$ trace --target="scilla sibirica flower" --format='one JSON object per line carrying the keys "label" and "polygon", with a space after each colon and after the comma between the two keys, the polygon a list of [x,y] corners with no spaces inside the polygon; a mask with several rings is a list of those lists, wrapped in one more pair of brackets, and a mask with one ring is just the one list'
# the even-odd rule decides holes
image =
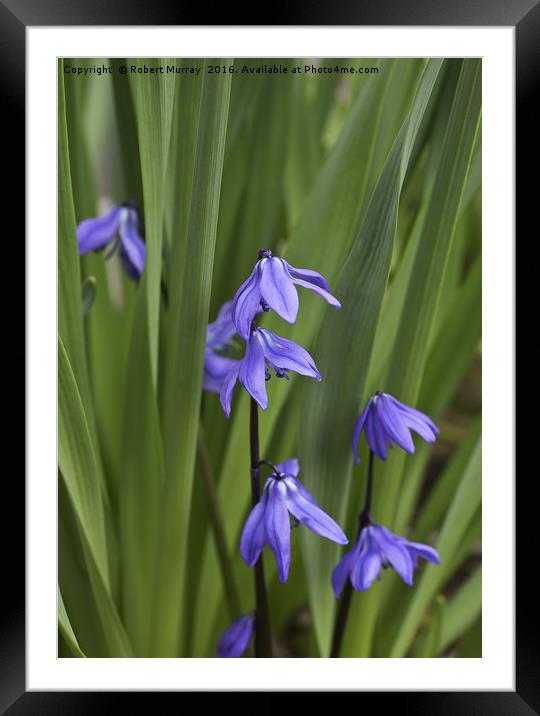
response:
{"label": "scilla sibirica flower", "polygon": [[217,645],[217,656],[220,658],[240,658],[248,646],[254,629],[254,614],[252,613],[247,615],[243,615],[226,628]]}
{"label": "scilla sibirica flower", "polygon": [[304,376],[312,377],[319,381],[321,377],[310,354],[304,349],[293,341],[279,337],[270,330],[261,328],[252,324],[250,335],[246,345],[246,351],[244,357],[234,365],[223,382],[220,397],[223,409],[228,418],[230,414],[232,395],[237,379],[264,411],[268,407],[268,401],[265,382],[270,378],[269,368],[275,371],[276,377],[288,379],[288,371],[292,371]]}
{"label": "scilla sibirica flower", "polygon": [[86,219],[79,223],[77,230],[77,237],[80,256],[91,251],[97,251],[109,246],[108,259],[118,250],[123,267],[130,278],[137,279],[141,276],[144,267],[146,255],[146,247],[141,235],[142,228],[137,205],[133,202],[126,202],[124,205],[114,205],[104,217]]}
{"label": "scilla sibirica flower", "polygon": [[295,323],[298,314],[299,300],[295,284],[306,288],[320,295],[331,305],[340,308],[341,304],[330,292],[330,287],[322,275],[315,271],[304,269],[297,269],[280,257],[273,257],[270,249],[263,249],[258,252],[259,257],[251,274],[238,290],[233,300],[232,319],[240,336],[246,340],[250,337],[252,321],[261,308],[266,311],[271,309],[288,322]]}
{"label": "scilla sibirica flower", "polygon": [[266,482],[262,497],[252,510],[246,521],[240,541],[240,552],[249,567],[254,567],[264,547],[268,544],[274,555],[277,563],[279,579],[282,583],[287,580],[290,563],[290,514],[298,522],[303,524],[316,534],[339,544],[348,544],[348,539],[338,524],[322,510],[311,495],[297,478],[299,467],[298,459],[290,459],[275,467],[273,472]]}
{"label": "scilla sibirica flower", "polygon": [[342,559],[335,568],[332,575],[332,584],[336,597],[339,597],[348,577],[353,588],[358,591],[364,591],[368,589],[379,575],[382,568],[392,567],[408,586],[413,586],[413,573],[420,557],[436,564],[441,563],[436,549],[424,544],[411,542],[403,537],[394,534],[381,525],[371,524],[361,530],[355,545]]}
{"label": "scilla sibirica flower", "polygon": [[228,301],[221,307],[216,320],[208,325],[205,357],[203,389],[215,393],[220,393],[225,378],[238,363],[238,361],[215,352],[227,348],[229,341],[235,335],[236,330],[231,318],[232,301]]}
{"label": "scilla sibirica flower", "polygon": [[355,424],[353,433],[352,446],[356,464],[359,462],[358,451],[359,436],[364,432],[369,446],[373,453],[380,459],[384,461],[387,457],[387,447],[391,447],[395,444],[410,454],[416,452],[410,432],[412,429],[427,442],[434,442],[439,431],[437,427],[427,415],[413,408],[402,403],[392,396],[386,393],[379,391],[370,398]]}

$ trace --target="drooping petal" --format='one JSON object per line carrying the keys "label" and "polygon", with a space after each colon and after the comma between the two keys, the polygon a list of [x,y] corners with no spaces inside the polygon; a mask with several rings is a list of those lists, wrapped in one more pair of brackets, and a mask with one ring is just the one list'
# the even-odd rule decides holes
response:
{"label": "drooping petal", "polygon": [[220,658],[237,658],[241,656],[247,648],[253,632],[254,626],[254,620],[252,615],[244,615],[227,627],[227,628],[219,640],[217,648],[217,656]]}
{"label": "drooping petal", "polygon": [[302,491],[299,490],[299,482],[295,477],[286,478],[282,481],[286,486],[286,504],[289,511],[298,521],[302,523],[312,531],[320,536],[339,544],[347,544],[348,540],[342,529],[330,516],[325,513],[310,494],[310,499],[305,499],[304,494],[308,492],[304,486]]}
{"label": "drooping petal", "polygon": [[286,260],[282,259],[283,262],[293,279],[300,279],[313,285],[318,286],[328,292],[330,292],[330,286],[324,277],[318,272],[308,269],[299,269],[289,264]]}
{"label": "drooping petal", "polygon": [[437,427],[429,417],[423,413],[415,409],[401,403],[391,396],[388,396],[388,399],[392,404],[406,426],[414,431],[427,442],[434,442],[439,431]]}
{"label": "drooping petal", "polygon": [[291,323],[295,323],[298,313],[299,301],[297,291],[293,284],[290,276],[283,262],[280,258],[263,258],[260,262],[260,272],[261,276],[260,285],[261,296],[267,305],[285,320]]}
{"label": "drooping petal", "polygon": [[280,583],[286,583],[290,564],[290,519],[286,504],[286,488],[281,481],[275,480],[268,487],[268,495],[265,513],[265,525],[267,541],[275,556]]}
{"label": "drooping petal", "polygon": [[364,591],[369,589],[375,579],[379,575],[383,561],[383,557],[372,537],[371,531],[371,527],[363,529],[363,542],[362,549],[352,567],[350,577],[353,588],[358,591]]}
{"label": "drooping petal", "polygon": [[119,233],[121,244],[121,249],[120,254],[128,274],[133,278],[138,278],[142,274],[144,267],[146,255],[146,248],[143,240],[139,235],[137,225],[138,223],[136,210],[123,208],[126,213],[121,216],[119,228]]}
{"label": "drooping petal", "polygon": [[432,563],[436,564],[440,564],[440,557],[438,551],[426,544],[411,542],[407,540],[404,544],[404,547],[415,557],[420,557]]}
{"label": "drooping petal", "polygon": [[268,405],[268,400],[266,390],[266,381],[265,377],[266,373],[263,346],[257,331],[253,331],[247,343],[245,356],[240,362],[239,379],[243,386],[264,411]]}
{"label": "drooping petal", "polygon": [[421,422],[427,426],[435,435],[439,434],[440,430],[432,420],[424,413],[410,406],[406,405],[390,395],[385,394],[386,397],[403,413],[408,416],[414,416]]}
{"label": "drooping petal", "polygon": [[297,476],[300,468],[298,458],[291,458],[276,466],[282,474],[295,477]]}
{"label": "drooping petal", "polygon": [[227,301],[221,308],[215,321],[208,325],[206,347],[214,349],[220,349],[224,347],[229,339],[236,333],[236,328],[232,320],[232,301]]}
{"label": "drooping petal", "polygon": [[232,313],[232,319],[238,333],[244,340],[248,340],[250,336],[252,323],[255,316],[259,312],[261,298],[260,285],[260,262],[257,262],[252,272],[246,281],[239,288],[233,300]]}
{"label": "drooping petal", "polygon": [[292,278],[293,283],[297,285],[301,286],[310,290],[317,294],[323,298],[331,305],[337,308],[341,308],[341,304],[333,295],[323,288],[313,283],[297,278]]}
{"label": "drooping petal", "polygon": [[220,393],[220,400],[227,419],[230,415],[232,396],[237,379],[238,379],[240,367],[240,361],[237,364],[233,366],[230,372],[226,377],[223,382]]}
{"label": "drooping petal", "polygon": [[414,565],[411,556],[398,537],[385,528],[379,525],[373,525],[371,528],[371,536],[373,540],[378,546],[383,555],[393,568],[403,580],[407,584],[411,587],[413,580]]}
{"label": "drooping petal", "polygon": [[122,208],[118,206],[113,206],[107,214],[102,217],[86,219],[80,222],[77,228],[77,237],[79,254],[82,255],[88,252],[102,248],[108,244],[114,237],[118,230],[121,212]]}
{"label": "drooping petal", "polygon": [[258,328],[256,332],[260,335],[264,348],[264,355],[267,361],[273,368],[285,371],[293,371],[301,375],[312,377],[320,382],[321,378],[311,355],[304,349],[293,341],[279,337],[274,333],[267,329]]}
{"label": "drooping petal", "polygon": [[265,513],[268,500],[268,490],[265,489],[262,498],[252,510],[246,521],[242,533],[240,543],[240,552],[249,567],[253,567],[259,557],[262,550],[267,543],[265,524]]}
{"label": "drooping petal", "polygon": [[203,389],[210,392],[220,393],[224,381],[231,371],[238,363],[238,361],[215,353],[207,349],[205,356],[204,376],[203,383]]}
{"label": "drooping petal", "polygon": [[361,547],[357,542],[352,549],[347,552],[333,570],[332,575],[332,585],[336,598],[339,598],[345,584],[351,573],[352,567],[358,557]]}
{"label": "drooping petal", "polygon": [[410,454],[414,454],[415,450],[413,441],[409,431],[401,416],[391,401],[390,402],[383,394],[375,401],[377,416],[384,430],[394,443]]}
{"label": "drooping petal", "polygon": [[355,460],[355,464],[359,464],[360,461],[358,453],[359,438],[364,427],[370,408],[372,401],[371,397],[367,403],[364,409],[356,420],[353,433],[352,444],[352,448]]}
{"label": "drooping petal", "polygon": [[387,457],[387,435],[383,430],[372,402],[371,408],[368,413],[365,425],[365,432],[368,443],[373,453],[380,459],[384,461]]}

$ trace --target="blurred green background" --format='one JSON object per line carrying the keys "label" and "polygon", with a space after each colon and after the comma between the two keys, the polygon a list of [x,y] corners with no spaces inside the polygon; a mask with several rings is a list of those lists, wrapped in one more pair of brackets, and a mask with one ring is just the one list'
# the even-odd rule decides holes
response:
{"label": "blurred green background", "polygon": [[[430,414],[442,431],[433,447],[415,438],[416,454],[410,458],[394,450],[386,463],[376,465],[373,518],[396,532],[437,547],[442,565],[421,566],[410,589],[390,570],[367,592],[354,594],[342,656],[480,657],[481,649],[481,68],[480,60],[370,59],[279,59],[287,74],[241,73],[243,65],[261,69],[274,59],[111,59],[59,60],[59,656],[214,656],[217,640],[227,623],[253,608],[252,573],[238,555],[239,535],[249,507],[248,398],[238,389],[230,420],[225,419],[217,395],[201,393],[206,327],[251,271],[260,248],[269,247],[294,265],[321,271],[344,307],[338,313],[305,290],[295,326],[265,314],[263,324],[310,350],[323,377],[321,384],[298,377],[268,383],[269,409],[260,415],[262,455],[276,463],[297,455],[301,464],[300,479],[352,539],[366,479],[367,452],[353,469],[350,442],[354,420],[372,391],[384,390]],[[342,551],[301,528],[292,532],[292,565],[288,583],[279,585],[272,556],[264,554],[276,657],[328,656],[335,610],[329,576]],[[116,255],[107,261],[102,253],[77,256],[76,224],[130,198],[143,210],[147,259],[140,283],[125,277]],[[200,74],[121,74],[120,66],[200,68]],[[333,71],[318,74],[292,73],[293,66],[313,65]],[[216,547],[216,534],[224,540],[223,554]],[[110,66],[110,72],[98,75],[91,69]]]}

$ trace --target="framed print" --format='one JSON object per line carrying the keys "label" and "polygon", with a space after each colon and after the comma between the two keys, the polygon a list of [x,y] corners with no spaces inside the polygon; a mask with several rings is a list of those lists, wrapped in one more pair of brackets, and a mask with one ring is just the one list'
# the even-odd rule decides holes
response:
{"label": "framed print", "polygon": [[[170,10],[132,8],[130,26],[123,24],[119,7],[90,15],[88,7],[17,9],[4,4],[5,92],[21,140],[22,86],[26,87],[27,374],[26,619],[23,630],[21,592],[6,609],[4,700],[9,713],[103,710],[116,691],[381,691],[418,713],[533,713],[539,702],[534,668],[537,636],[525,594],[515,593],[515,570],[528,553],[530,537],[515,537],[514,322],[515,150],[519,169],[535,159],[530,104],[537,85],[539,8],[463,8],[452,17],[412,5],[406,21],[389,3],[372,12],[331,9],[301,25],[301,9],[291,6],[287,25],[203,26]],[[24,540],[11,541],[20,574]],[[526,185],[517,207],[530,210],[531,186]]]}

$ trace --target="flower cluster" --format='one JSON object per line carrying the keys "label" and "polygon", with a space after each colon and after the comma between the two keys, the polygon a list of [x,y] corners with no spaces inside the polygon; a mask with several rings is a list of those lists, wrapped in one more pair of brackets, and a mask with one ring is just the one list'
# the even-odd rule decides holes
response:
{"label": "flower cluster", "polygon": [[[273,257],[270,249],[263,249],[250,276],[239,288],[232,302],[224,304],[215,322],[209,325],[206,349],[204,389],[214,392],[219,392],[222,406],[226,416],[230,416],[233,391],[237,380],[264,411],[269,406],[265,382],[270,379],[272,370],[278,378],[289,378],[288,372],[294,372],[320,381],[321,377],[313,359],[306,350],[291,340],[280,337],[270,330],[257,326],[254,321],[259,313],[272,310],[291,324],[296,321],[299,302],[295,284],[308,288],[324,298],[329,304],[339,308],[341,304],[330,292],[328,283],[321,274],[311,270],[295,268],[279,257]],[[245,356],[240,360],[234,360],[215,352],[226,347],[226,343],[236,332],[246,343]]]}

